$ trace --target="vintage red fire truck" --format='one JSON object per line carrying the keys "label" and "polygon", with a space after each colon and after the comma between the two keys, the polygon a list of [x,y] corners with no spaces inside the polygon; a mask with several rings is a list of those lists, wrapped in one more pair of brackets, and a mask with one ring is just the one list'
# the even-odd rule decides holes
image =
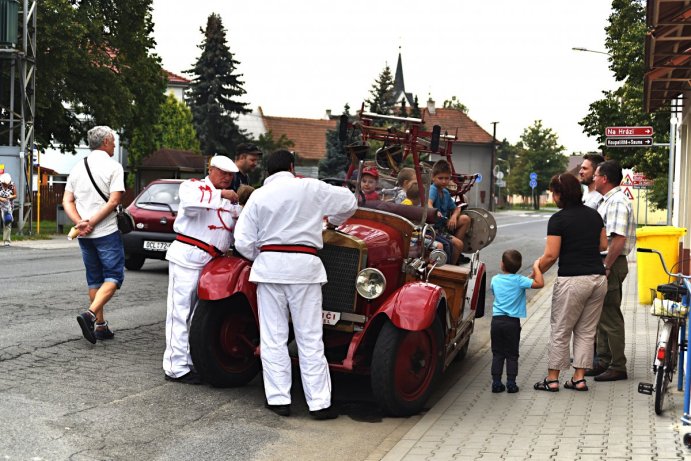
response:
{"label": "vintage red fire truck", "polygon": [[[328,274],[328,283],[322,286],[325,352],[331,371],[369,375],[373,394],[386,413],[399,416],[416,414],[423,408],[441,374],[453,361],[466,355],[476,319],[484,314],[486,282],[485,266],[479,257],[479,249],[491,242],[496,231],[493,219],[486,210],[470,210],[472,223],[466,251],[472,256],[470,263],[460,266],[446,264],[444,251],[428,249],[424,238],[434,238],[435,210],[376,201],[361,203],[355,214],[337,229],[325,229],[323,233],[324,247],[318,252]],[[241,386],[252,380],[261,371],[256,286],[249,281],[251,262],[235,255],[213,259],[203,271],[198,287],[199,303],[192,322],[190,334],[191,353],[196,369],[205,381],[217,387]],[[362,146],[373,140],[385,141],[377,161],[382,170],[392,170],[408,156],[412,157],[420,185],[426,179],[425,169],[420,160],[420,154],[443,155],[450,160],[451,144],[455,136],[442,135],[437,128],[426,132],[420,119],[378,116],[361,112],[355,127],[360,133],[350,149],[355,169],[363,151]],[[472,187],[474,177],[453,172],[458,195]],[[374,119],[395,123],[398,128],[384,129],[373,124]],[[401,149],[389,149],[394,144]]]}

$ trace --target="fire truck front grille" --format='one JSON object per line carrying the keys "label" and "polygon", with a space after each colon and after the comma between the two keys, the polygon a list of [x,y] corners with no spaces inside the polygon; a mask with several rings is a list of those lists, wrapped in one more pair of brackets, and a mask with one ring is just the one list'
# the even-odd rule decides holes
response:
{"label": "fire truck front grille", "polygon": [[324,310],[340,312],[353,312],[355,308],[355,300],[356,294],[355,283],[357,275],[359,271],[360,251],[354,248],[348,248],[325,244],[323,249],[319,251],[319,256],[326,270],[328,281],[322,288]]}

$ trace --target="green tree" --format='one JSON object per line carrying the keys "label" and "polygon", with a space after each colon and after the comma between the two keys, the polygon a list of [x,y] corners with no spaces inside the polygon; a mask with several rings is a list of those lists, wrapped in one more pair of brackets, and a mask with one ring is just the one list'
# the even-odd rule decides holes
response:
{"label": "green tree", "polygon": [[617,81],[623,82],[618,89],[611,91],[603,91],[603,98],[590,104],[588,113],[580,123],[585,133],[596,138],[607,158],[617,160],[624,168],[632,168],[655,181],[652,193],[650,197],[652,206],[663,209],[667,206],[668,148],[653,147],[647,148],[606,148],[605,143],[605,129],[609,126],[652,126],[655,132],[655,141],[662,143],[669,142],[670,112],[668,108],[662,109],[652,114],[646,114],[643,109],[644,49],[646,29],[645,6],[638,0],[613,0],[612,5],[612,13],[609,18],[609,25],[605,28],[607,35],[605,45],[610,55],[610,67]]}
{"label": "green tree", "polygon": [[[533,204],[535,209],[539,209],[539,202],[538,198],[548,187],[552,175],[564,173],[569,158],[563,155],[564,147],[558,143],[558,137],[551,128],[544,127],[541,120],[536,120],[534,124],[524,130],[516,147],[516,159],[509,178],[509,186],[514,194],[533,197]],[[529,184],[531,172],[537,173],[537,185],[533,191]]]}
{"label": "green tree", "polygon": [[[153,141],[154,151],[163,148],[186,150],[200,152],[200,147],[196,132],[192,122],[192,113],[188,106],[176,99],[172,94],[169,94],[160,108],[160,114],[157,122],[153,128]],[[141,158],[147,156],[150,152],[145,151],[149,143],[143,143],[144,134],[136,129],[129,150],[131,156],[133,154]]]}
{"label": "green tree", "polygon": [[456,96],[452,96],[450,100],[445,100],[443,103],[443,108],[448,108],[457,110],[467,114],[469,110],[467,106],[462,103],[458,100]]}
{"label": "green tree", "polygon": [[261,185],[262,181],[265,176],[266,166],[266,159],[268,154],[279,149],[286,149],[290,150],[294,146],[294,142],[288,138],[284,133],[278,139],[274,139],[274,133],[270,130],[264,134],[261,134],[258,139],[254,141],[257,146],[262,151],[263,155],[259,165],[256,169],[249,173],[249,183],[255,185]]}
{"label": "green tree", "polygon": [[375,113],[385,115],[389,115],[393,113],[393,109],[396,104],[394,97],[394,83],[390,68],[387,64],[374,83],[370,91],[370,97],[367,101],[369,107],[369,111]]}
{"label": "green tree", "polygon": [[500,203],[508,204],[508,197],[512,195],[512,190],[510,186],[510,180],[513,168],[515,167],[520,150],[517,146],[512,144],[505,138],[499,144],[497,148],[497,160],[496,169],[504,173],[504,180],[507,186],[500,189],[502,196]]}
{"label": "green tree", "polygon": [[[319,163],[319,177],[344,177],[350,162],[350,158],[345,149],[345,145],[348,141],[342,142],[339,137],[339,127],[337,126],[335,130],[328,130],[326,134],[326,155]],[[347,115],[350,120],[351,116],[349,110],[349,104],[344,105],[343,115]]]}
{"label": "green tree", "polygon": [[[35,140],[39,145],[48,146],[59,144],[62,151],[72,151],[86,136],[86,131],[94,125],[108,125],[120,132],[122,144],[127,147],[136,129],[150,136],[164,95],[166,80],[160,65],[160,60],[153,52],[155,42],[153,38],[152,0],[121,0],[117,2],[95,1],[46,0],[41,2],[37,30],[36,58],[40,81],[35,90]],[[140,160],[135,157],[129,160],[135,163]]]}
{"label": "green tree", "polygon": [[414,118],[420,118],[422,114],[419,105],[417,94],[414,98],[414,99],[413,103],[411,107],[411,111],[410,116]]}
{"label": "green tree", "polygon": [[203,51],[194,66],[188,72],[194,75],[190,89],[190,103],[195,127],[199,136],[202,152],[207,155],[216,153],[230,155],[238,144],[246,141],[246,137],[236,124],[237,115],[251,112],[247,107],[248,103],[237,100],[246,93],[243,87],[242,74],[236,73],[239,61],[235,60],[226,42],[226,32],[220,16],[213,13],[208,17],[206,29],[201,31],[204,35],[204,40],[198,47]]}
{"label": "green tree", "polygon": [[408,111],[406,103],[406,99],[404,95],[401,99],[398,114],[401,117],[408,117]]}

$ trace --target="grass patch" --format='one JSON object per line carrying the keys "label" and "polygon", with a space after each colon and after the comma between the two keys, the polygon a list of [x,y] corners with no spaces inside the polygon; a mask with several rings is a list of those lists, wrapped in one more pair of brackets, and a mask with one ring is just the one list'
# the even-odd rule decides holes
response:
{"label": "grass patch", "polygon": [[42,220],[40,223],[40,232],[38,232],[39,227],[37,223],[33,221],[29,226],[28,222],[20,234],[16,227],[16,221],[13,227],[12,238],[13,241],[33,240],[44,240],[51,239],[57,235],[62,235],[66,236],[72,226],[63,226],[63,232],[58,232],[57,226],[55,221],[46,221]]}

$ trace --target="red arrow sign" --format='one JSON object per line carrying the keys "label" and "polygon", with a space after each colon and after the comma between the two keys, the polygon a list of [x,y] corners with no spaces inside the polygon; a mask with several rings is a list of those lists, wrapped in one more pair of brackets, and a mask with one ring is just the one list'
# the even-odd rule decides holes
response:
{"label": "red arrow sign", "polygon": [[648,137],[652,136],[654,132],[652,127],[648,126],[633,126],[631,127],[607,127],[605,133],[607,137],[613,136],[620,137],[630,137],[635,136]]}

